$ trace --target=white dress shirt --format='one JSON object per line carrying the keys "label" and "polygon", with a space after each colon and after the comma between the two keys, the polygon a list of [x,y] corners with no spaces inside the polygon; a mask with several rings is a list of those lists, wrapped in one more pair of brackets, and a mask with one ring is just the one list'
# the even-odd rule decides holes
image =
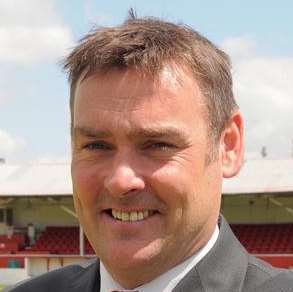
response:
{"label": "white dress shirt", "polygon": [[[219,229],[218,224],[209,241],[196,253],[180,264],[174,267],[150,282],[147,283],[133,289],[131,290],[136,290],[140,292],[168,292],[172,291],[175,287],[194,266],[211,250],[215,243],[218,237],[219,233]],[[102,262],[100,262],[100,266],[101,286],[100,292],[108,292],[112,290],[122,290],[129,291],[119,285],[111,276],[104,266]]]}

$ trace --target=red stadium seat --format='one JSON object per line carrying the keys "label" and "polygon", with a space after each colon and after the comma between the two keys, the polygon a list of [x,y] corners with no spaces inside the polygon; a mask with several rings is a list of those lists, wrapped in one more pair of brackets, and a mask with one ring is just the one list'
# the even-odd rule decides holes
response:
{"label": "red stadium seat", "polygon": [[[46,250],[54,254],[79,254],[79,231],[78,227],[60,227],[48,226],[41,234],[39,238],[31,248],[34,252],[38,250],[42,251]],[[92,254],[94,253],[87,239],[85,237],[85,254]]]}
{"label": "red stadium seat", "polygon": [[242,243],[251,253],[262,254],[272,254],[293,253],[293,224],[235,224],[231,226],[235,234]]}

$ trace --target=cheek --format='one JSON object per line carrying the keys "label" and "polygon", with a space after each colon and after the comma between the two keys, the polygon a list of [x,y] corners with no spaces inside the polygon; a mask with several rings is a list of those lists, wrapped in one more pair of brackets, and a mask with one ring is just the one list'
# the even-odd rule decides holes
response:
{"label": "cheek", "polygon": [[175,193],[184,194],[194,191],[199,187],[203,179],[204,169],[203,163],[196,163],[189,157],[189,159],[180,157],[176,157],[176,160],[171,161],[158,169],[152,174],[153,180],[157,182],[157,183],[170,191],[173,190]]}
{"label": "cheek", "polygon": [[219,211],[221,200],[221,173],[217,166],[208,166],[201,177],[198,181],[195,188],[196,192],[190,203],[192,211],[192,216],[196,217],[199,222],[203,224],[209,220],[210,216],[213,216],[219,213]]}
{"label": "cheek", "polygon": [[159,195],[161,193],[166,193],[170,195],[174,192],[180,192],[180,184],[177,183],[180,179],[180,172],[178,167],[175,167],[169,164],[164,165],[164,166],[157,169],[151,175],[150,182],[151,180],[152,186],[156,188]]}
{"label": "cheek", "polygon": [[73,183],[74,197],[75,201],[79,200],[82,203],[80,204],[91,205],[93,201],[94,201],[102,186],[102,180],[100,177],[100,172],[96,170],[94,166],[88,166],[81,164],[72,165],[72,179]]}
{"label": "cheek", "polygon": [[218,208],[219,202],[219,193],[221,192],[219,182],[219,175],[216,169],[209,170],[205,165],[203,160],[197,164],[196,164],[186,160],[179,162],[177,161],[167,164],[154,172],[152,176],[152,186],[155,192],[167,205],[175,218],[183,218],[187,221],[191,218],[195,218],[203,216],[205,217],[205,213],[211,212],[214,208]]}
{"label": "cheek", "polygon": [[187,207],[190,197],[191,189],[193,189],[193,183],[191,184],[189,179],[190,173],[183,168],[177,163],[169,163],[158,169],[153,173],[150,180],[151,182],[151,187],[154,193],[168,206],[169,212],[172,212],[174,219],[179,217],[183,215],[184,211]]}

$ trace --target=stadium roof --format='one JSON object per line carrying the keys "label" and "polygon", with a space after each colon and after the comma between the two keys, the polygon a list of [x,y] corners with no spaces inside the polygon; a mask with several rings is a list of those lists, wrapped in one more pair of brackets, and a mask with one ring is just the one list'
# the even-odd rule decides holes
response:
{"label": "stadium roof", "polygon": [[[72,194],[72,188],[69,163],[50,163],[28,164],[14,165],[13,164],[0,164],[0,196],[63,196]],[[223,193],[226,194],[273,193],[293,193],[293,159],[283,160],[277,160],[261,159],[259,160],[249,160],[245,162],[239,175],[231,179],[224,180]]]}
{"label": "stadium roof", "polygon": [[264,159],[253,160],[249,160],[245,161],[242,169],[239,174],[235,177],[231,179],[224,180],[223,193],[228,194],[238,194],[261,193],[285,193],[289,192],[293,194],[293,159],[281,160],[271,160],[263,158]]}
{"label": "stadium roof", "polygon": [[70,163],[42,163],[38,164],[22,164],[18,165],[0,164],[0,196],[35,196],[48,195],[52,196],[71,195],[72,191],[70,171]]}

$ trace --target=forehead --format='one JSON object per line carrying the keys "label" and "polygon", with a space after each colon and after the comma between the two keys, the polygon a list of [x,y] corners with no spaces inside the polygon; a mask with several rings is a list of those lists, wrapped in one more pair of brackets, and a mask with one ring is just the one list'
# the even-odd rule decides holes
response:
{"label": "forehead", "polygon": [[153,95],[155,91],[155,80],[148,76],[144,76],[141,72],[134,70],[124,70],[114,69],[104,72],[98,72],[90,75],[83,78],[81,77],[77,84],[75,92],[75,102],[74,107],[78,111],[80,107],[84,107],[90,103],[95,104],[99,104],[100,109],[103,109],[103,106],[107,106],[107,108],[117,109],[121,110],[126,101],[128,105],[137,103],[145,98]]}
{"label": "forehead", "polygon": [[[165,67],[156,78],[134,69],[120,70],[113,70],[106,72],[98,72],[80,80],[77,84],[75,93],[74,110],[74,125],[90,126],[83,124],[88,123],[105,123],[109,116],[114,121],[118,119],[130,122],[139,116],[140,122],[149,121],[150,119],[159,120],[172,117],[198,115],[205,108],[202,96],[198,85],[190,73],[180,68],[176,70],[170,67]],[[163,121],[168,123],[170,121]]]}

